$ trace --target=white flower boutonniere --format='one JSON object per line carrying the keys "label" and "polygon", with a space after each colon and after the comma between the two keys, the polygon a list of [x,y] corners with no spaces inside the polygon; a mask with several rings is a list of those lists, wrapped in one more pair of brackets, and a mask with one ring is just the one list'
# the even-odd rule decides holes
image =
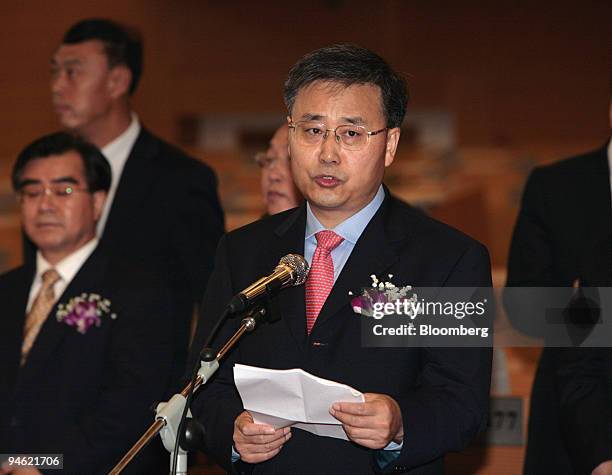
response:
{"label": "white flower boutonniere", "polygon": [[[384,282],[380,281],[376,275],[371,275],[372,282],[371,287],[362,289],[361,294],[352,298],[351,303],[354,312],[367,317],[382,318],[381,312],[375,312],[375,305],[381,307],[388,303],[394,303],[400,300],[410,302],[416,302],[417,298],[417,294],[408,295],[412,289],[410,285],[398,287],[390,281]],[[393,274],[388,274],[389,279],[393,278]],[[351,291],[348,295],[353,295]]]}

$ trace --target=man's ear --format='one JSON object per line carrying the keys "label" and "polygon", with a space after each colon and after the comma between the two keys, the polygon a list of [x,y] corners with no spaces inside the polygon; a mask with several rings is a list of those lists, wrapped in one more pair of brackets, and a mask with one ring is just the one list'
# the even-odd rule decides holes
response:
{"label": "man's ear", "polygon": [[98,222],[102,214],[107,197],[107,192],[103,190],[98,190],[92,194],[93,196],[94,214],[94,218],[96,223]]}
{"label": "man's ear", "polygon": [[124,95],[129,95],[129,90],[132,79],[132,74],[129,68],[124,65],[117,65],[110,70],[108,85],[110,96],[115,99],[116,99]]}
{"label": "man's ear", "polygon": [[385,167],[390,166],[394,159],[396,152],[401,132],[399,127],[398,127],[387,130],[387,135],[385,155]]}

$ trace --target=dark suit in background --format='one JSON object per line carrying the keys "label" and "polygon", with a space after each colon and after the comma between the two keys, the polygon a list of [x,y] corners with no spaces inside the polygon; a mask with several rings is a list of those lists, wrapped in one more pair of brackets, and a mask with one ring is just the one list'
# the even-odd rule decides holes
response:
{"label": "dark suit in background", "polygon": [[[610,187],[610,171],[608,166],[607,149],[603,148],[593,152],[534,170],[527,181],[519,214],[511,244],[508,268],[507,286],[571,287],[577,281],[588,286],[592,263],[597,259],[594,252],[612,231],[612,211]],[[559,420],[559,403],[554,377],[564,357],[561,348],[545,348],[540,359],[532,391],[527,449],[524,470],[526,475],[557,474],[574,474],[567,449],[567,441],[563,440]],[[534,336],[544,336],[533,333],[535,326],[521,319],[522,311],[509,312],[509,317],[518,329]]]}
{"label": "dark suit in background", "polygon": [[[559,401],[561,431],[573,467],[576,474],[590,474],[599,464],[612,458],[612,340],[606,348],[572,348],[564,349],[560,356],[556,374],[556,389]],[[591,287],[606,287],[605,291],[609,292],[612,287],[612,234],[604,237],[600,243],[593,248],[592,261],[585,266],[584,283]],[[608,306],[608,312],[601,315],[603,319],[611,319]]]}
{"label": "dark suit in background", "polygon": [[[0,324],[0,445],[3,453],[64,453],[64,474],[106,474],[152,422],[151,404],[162,399],[170,381],[172,364],[172,322],[168,315],[169,303],[167,291],[163,283],[123,261],[111,260],[98,248],[83,265],[62,294],[43,325],[24,365],[20,367],[21,346],[29,291],[35,272],[34,267],[21,267],[0,276],[0,298],[3,308]],[[83,293],[96,293],[110,301],[111,312],[116,314],[116,320],[103,314],[101,327],[91,326],[84,335],[56,318],[57,306]],[[157,473],[160,461],[150,446],[125,473]]]}
{"label": "dark suit in background", "polygon": [[191,319],[195,309],[200,303],[212,269],[215,250],[219,239],[224,231],[224,218],[217,194],[217,182],[214,172],[206,165],[186,155],[178,149],[142,129],[129,156],[119,182],[100,244],[111,255],[122,256],[138,261],[156,270],[167,279],[172,301],[171,313],[176,322],[174,330],[177,344],[177,366],[174,373],[177,377],[182,373],[187,353]]}
{"label": "dark suit in background", "polygon": [[[192,411],[205,425],[209,453],[226,469],[230,471],[233,424],[243,408],[233,382],[232,368],[235,362],[274,369],[301,368],[317,376],[345,383],[361,391],[387,394],[397,401],[401,409],[405,431],[404,445],[400,455],[388,468],[415,474],[442,473],[444,453],[464,448],[485,423],[490,379],[491,351],[485,348],[365,348],[361,343],[361,317],[352,311],[349,293],[371,285],[371,273],[381,277],[392,274],[395,285],[452,286],[491,286],[488,252],[482,245],[391,197],[387,197],[358,240],[316,321],[311,334],[306,336],[305,286],[291,287],[280,292],[277,299],[282,317],[281,321],[263,325],[244,338],[222,366],[216,378],[196,395]],[[289,253],[303,254],[307,207],[302,207],[272,216],[228,234],[221,240],[212,277],[202,308],[202,315],[193,345],[192,364],[211,328],[232,295],[273,269],[281,257]],[[255,466],[237,462],[234,468],[255,473],[330,474],[335,473],[366,474],[375,471],[374,451],[351,442],[319,436],[295,429],[293,435],[276,457]],[[213,345],[216,350],[238,326],[238,320],[228,320]]]}

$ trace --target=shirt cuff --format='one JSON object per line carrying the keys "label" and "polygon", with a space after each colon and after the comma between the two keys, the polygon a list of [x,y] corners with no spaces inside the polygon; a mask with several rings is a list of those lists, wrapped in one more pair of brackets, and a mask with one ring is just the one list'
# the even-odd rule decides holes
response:
{"label": "shirt cuff", "polygon": [[382,450],[391,450],[389,451],[397,450],[401,450],[403,446],[403,439],[402,442],[399,444],[393,441],[392,441]]}
{"label": "shirt cuff", "polygon": [[231,459],[232,463],[234,463],[240,460],[240,454],[236,452],[233,446],[232,447],[232,452]]}

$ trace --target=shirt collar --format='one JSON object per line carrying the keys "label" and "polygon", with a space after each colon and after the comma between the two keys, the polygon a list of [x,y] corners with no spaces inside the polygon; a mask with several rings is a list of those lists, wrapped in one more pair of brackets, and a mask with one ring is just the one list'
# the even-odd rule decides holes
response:
{"label": "shirt collar", "polygon": [[56,269],[61,278],[65,282],[70,282],[74,277],[83,264],[88,258],[97,246],[98,242],[98,238],[94,238],[76,251],[64,258],[54,266],[49,263],[42,255],[40,251],[37,252],[36,265],[36,278],[41,279],[44,272],[52,267]]}
{"label": "shirt collar", "polygon": [[[384,200],[385,194],[382,183],[373,199],[362,209],[347,219],[336,226],[333,231],[350,243],[355,244],[369,222],[380,207]],[[308,202],[307,205],[307,215],[305,239],[309,239],[318,232],[326,229],[315,216],[312,211]]]}
{"label": "shirt collar", "polygon": [[105,157],[110,160],[124,150],[131,150],[133,144],[136,140],[141,130],[141,126],[137,114],[132,111],[132,119],[130,124],[124,132],[112,141],[102,148],[102,152]]}

